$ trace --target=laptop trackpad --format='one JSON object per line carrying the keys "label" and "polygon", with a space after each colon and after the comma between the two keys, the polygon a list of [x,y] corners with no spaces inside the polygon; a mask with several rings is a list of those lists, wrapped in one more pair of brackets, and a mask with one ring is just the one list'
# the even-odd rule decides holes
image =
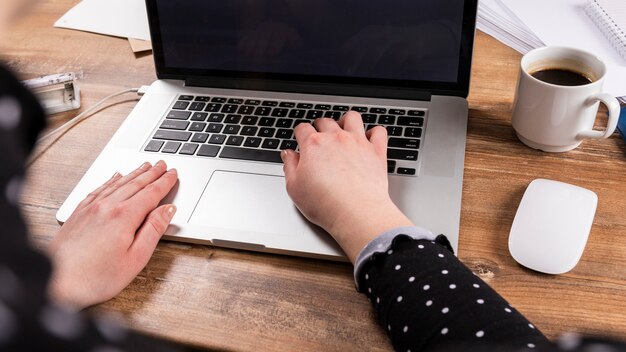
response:
{"label": "laptop trackpad", "polygon": [[189,220],[190,224],[243,231],[287,235],[300,235],[308,226],[306,220],[299,212],[288,196],[285,187],[284,177],[280,176],[223,171],[214,171]]}

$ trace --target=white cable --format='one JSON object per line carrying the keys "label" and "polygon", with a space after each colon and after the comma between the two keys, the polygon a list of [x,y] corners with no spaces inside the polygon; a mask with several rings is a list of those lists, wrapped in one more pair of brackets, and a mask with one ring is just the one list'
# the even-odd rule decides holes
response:
{"label": "white cable", "polygon": [[134,92],[137,93],[139,92],[140,88],[132,88],[112,94],[104,98],[91,107],[84,111],[54,130],[39,138],[37,142],[39,143],[61,131],[73,127],[77,123],[85,116],[86,116],[95,110],[108,100],[123,94]]}

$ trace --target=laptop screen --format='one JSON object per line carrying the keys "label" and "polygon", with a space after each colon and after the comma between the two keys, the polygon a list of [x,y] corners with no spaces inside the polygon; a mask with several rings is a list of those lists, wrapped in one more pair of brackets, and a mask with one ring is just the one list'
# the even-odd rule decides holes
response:
{"label": "laptop screen", "polygon": [[358,85],[434,91],[467,92],[476,7],[475,1],[453,0],[302,0],[298,1],[288,0],[148,0],[148,7],[157,70],[160,78],[211,78],[292,82],[305,86],[309,83],[353,86]]}

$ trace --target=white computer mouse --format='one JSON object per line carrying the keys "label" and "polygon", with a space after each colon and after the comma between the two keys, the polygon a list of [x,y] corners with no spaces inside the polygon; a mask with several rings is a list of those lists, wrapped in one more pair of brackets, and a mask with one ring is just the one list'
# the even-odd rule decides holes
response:
{"label": "white computer mouse", "polygon": [[551,274],[561,274],[569,271],[575,267],[582,255],[593,221],[597,205],[597,195],[588,189],[561,182],[544,179],[536,179],[530,183],[523,196],[513,222],[509,237],[509,250],[514,259],[523,266],[541,272]]}

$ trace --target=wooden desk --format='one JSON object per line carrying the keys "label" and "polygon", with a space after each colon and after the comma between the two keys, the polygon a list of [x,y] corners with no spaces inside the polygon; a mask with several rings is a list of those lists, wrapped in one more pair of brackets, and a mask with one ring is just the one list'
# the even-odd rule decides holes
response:
{"label": "wooden desk", "polygon": [[[485,35],[478,32],[473,70],[460,236],[460,257],[550,337],[568,331],[626,337],[626,145],[617,135],[607,140],[588,141],[569,153],[549,154],[528,149],[517,140],[511,127],[510,117],[520,54]],[[120,312],[134,329],[176,340],[236,350],[298,350],[302,351],[391,350],[390,344],[365,297],[355,292],[351,265],[167,242],[161,242],[147,266],[135,281],[116,298],[92,310]],[[44,0],[13,31],[8,41],[0,45],[3,60],[24,78],[65,71],[82,72],[83,107],[89,107],[104,96],[123,89],[148,84],[156,78],[151,55],[133,55],[126,40],[51,27],[54,21],[78,1],[74,0]],[[515,263],[508,253],[507,238],[517,206],[528,182],[541,177],[577,184],[595,191],[599,197],[599,206],[588,244],[581,261],[572,272],[559,276],[542,275],[524,269]],[[35,243],[44,247],[58,228],[54,213],[136,103],[135,96],[129,95],[72,129],[33,164],[22,203]],[[57,124],[70,118],[75,113],[65,113],[50,120]]]}

